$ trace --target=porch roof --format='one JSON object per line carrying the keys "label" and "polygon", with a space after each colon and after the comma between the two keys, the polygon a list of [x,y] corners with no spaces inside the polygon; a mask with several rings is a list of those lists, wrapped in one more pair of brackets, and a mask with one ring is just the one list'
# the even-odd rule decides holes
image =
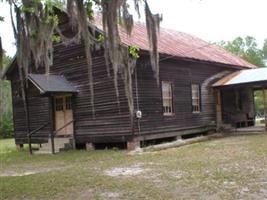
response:
{"label": "porch roof", "polygon": [[41,74],[29,74],[28,76],[28,80],[32,82],[40,91],[41,94],[52,93],[75,93],[79,91],[68,81],[67,81],[65,77],[61,75]]}
{"label": "porch roof", "polygon": [[267,67],[263,68],[259,68],[255,69],[243,70],[232,73],[213,84],[213,87],[234,86],[235,86],[247,84],[253,85],[255,86],[265,84],[263,85],[267,85]]}

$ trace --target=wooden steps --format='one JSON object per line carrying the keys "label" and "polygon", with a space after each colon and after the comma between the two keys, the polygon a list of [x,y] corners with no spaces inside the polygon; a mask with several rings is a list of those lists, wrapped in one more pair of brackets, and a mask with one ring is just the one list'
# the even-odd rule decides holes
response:
{"label": "wooden steps", "polygon": [[264,133],[265,131],[265,126],[263,125],[255,125],[257,126],[253,126],[240,128],[235,129],[235,132],[248,133]]}
{"label": "wooden steps", "polygon": [[234,127],[230,124],[226,123],[222,123],[219,128],[218,131],[221,132],[227,133],[232,132],[234,131]]}
{"label": "wooden steps", "polygon": [[[54,138],[54,141],[55,153],[59,153],[59,152],[68,150],[73,149],[72,144],[72,139],[70,138]],[[49,138],[48,143],[42,144],[42,145],[39,149],[39,150],[34,152],[34,154],[52,154],[52,149],[51,138],[50,140]]]}

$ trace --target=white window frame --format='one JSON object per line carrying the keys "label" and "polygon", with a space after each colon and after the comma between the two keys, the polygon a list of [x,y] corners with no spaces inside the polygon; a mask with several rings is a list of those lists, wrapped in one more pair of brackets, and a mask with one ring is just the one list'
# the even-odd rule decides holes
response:
{"label": "white window frame", "polygon": [[[162,81],[161,84],[162,95],[162,99],[163,115],[166,116],[172,116],[176,113],[174,111],[173,98],[173,84],[169,81]],[[165,92],[164,94],[163,88],[164,90],[164,85],[166,85],[168,87],[169,91],[170,91],[168,96],[164,96]],[[170,106],[165,106],[164,103],[166,101],[167,101],[169,105]]]}
{"label": "white window frame", "polygon": [[[201,111],[201,93],[200,88],[201,90],[200,84],[193,84],[195,83],[191,84],[191,93],[192,109],[192,113],[200,113]],[[198,103],[195,103],[196,102]]]}

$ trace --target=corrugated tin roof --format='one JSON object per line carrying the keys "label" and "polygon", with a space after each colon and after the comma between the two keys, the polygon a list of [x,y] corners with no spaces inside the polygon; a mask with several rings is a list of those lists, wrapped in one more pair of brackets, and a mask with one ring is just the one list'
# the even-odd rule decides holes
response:
{"label": "corrugated tin roof", "polygon": [[225,77],[217,82],[212,86],[216,87],[225,86],[236,85],[252,83],[267,81],[267,68],[259,68],[257,69],[243,70],[236,72],[233,73]]}
{"label": "corrugated tin roof", "polygon": [[75,93],[79,91],[69,82],[68,82],[64,76],[47,74],[29,74],[28,77],[29,80],[40,90],[41,94],[48,93]]}
{"label": "corrugated tin roof", "polygon": [[[244,60],[239,57],[232,54],[220,47],[214,44],[211,44],[201,39],[191,35],[181,32],[164,28],[160,28],[160,31],[158,43],[159,52],[161,53],[180,58],[186,58],[204,61],[229,65],[242,67],[243,68],[257,68],[256,66]],[[130,46],[136,45],[141,49],[145,50],[149,50],[149,43],[147,35],[147,30],[145,24],[138,22],[136,22],[133,28],[131,36],[128,35],[123,28],[120,28],[120,36],[123,43]],[[102,28],[101,18],[96,16],[95,21],[96,26],[101,30]]]}
{"label": "corrugated tin roof", "polygon": [[[192,59],[196,60],[228,65],[243,68],[257,68],[256,66],[244,60],[237,56],[232,54],[220,47],[214,44],[211,44],[197,37],[181,32],[169,29],[164,28],[160,28],[160,31],[158,43],[158,47],[159,53],[164,54],[178,58]],[[149,50],[149,42],[147,36],[147,30],[145,24],[138,22],[136,22],[133,28],[131,36],[126,33],[125,29],[119,28],[121,40],[124,44],[131,46],[135,45],[144,50]],[[102,30],[101,18],[98,15],[95,19],[95,26],[100,30]],[[6,76],[10,68],[9,67],[2,77]]]}

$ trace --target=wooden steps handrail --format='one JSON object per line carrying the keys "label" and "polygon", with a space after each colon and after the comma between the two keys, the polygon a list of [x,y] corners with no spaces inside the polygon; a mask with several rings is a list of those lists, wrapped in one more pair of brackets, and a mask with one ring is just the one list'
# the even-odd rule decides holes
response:
{"label": "wooden steps handrail", "polygon": [[[50,125],[49,121],[48,123],[46,123],[43,125],[32,131],[28,134],[28,141],[30,154],[32,154],[31,138],[33,134],[34,134],[46,127],[49,123]],[[60,128],[54,131],[53,132],[51,136],[52,136],[52,150],[54,145],[53,143],[54,143],[53,139],[55,134],[57,133],[72,123],[74,123],[75,120],[71,120],[73,121],[70,121],[64,125]],[[53,151],[54,153],[54,150]]]}
{"label": "wooden steps handrail", "polygon": [[32,153],[31,138],[33,134],[34,134],[46,127],[49,123],[49,122],[46,123],[43,125],[32,131],[28,134],[28,141],[30,154],[32,154]]}
{"label": "wooden steps handrail", "polygon": [[49,123],[50,122],[46,123],[38,128],[30,132],[28,135],[31,136],[37,132],[45,127],[49,124]]}
{"label": "wooden steps handrail", "polygon": [[74,122],[74,120],[72,120],[70,121],[58,129],[53,132],[54,135],[56,135],[56,133],[57,133],[63,129],[67,126]]}
{"label": "wooden steps handrail", "polygon": [[58,129],[52,132],[51,133],[51,140],[52,150],[52,154],[56,153],[55,152],[54,139],[54,137],[56,134],[57,133],[61,130],[65,128],[67,126],[74,122],[76,120],[73,120],[69,122],[65,124],[65,125]]}

